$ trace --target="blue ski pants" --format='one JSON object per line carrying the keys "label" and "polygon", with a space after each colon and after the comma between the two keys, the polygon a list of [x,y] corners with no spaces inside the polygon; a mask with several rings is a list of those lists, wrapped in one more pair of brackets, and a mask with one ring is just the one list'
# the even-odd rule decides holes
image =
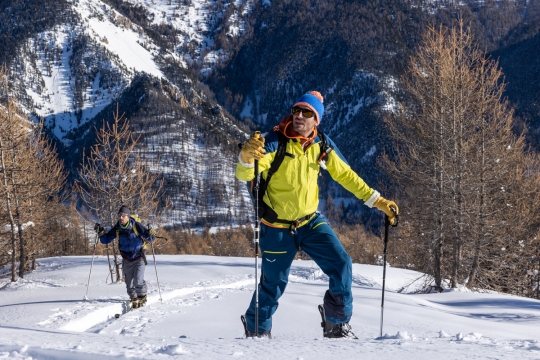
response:
{"label": "blue ski pants", "polygon": [[[272,327],[272,316],[278,308],[278,300],[283,294],[287,285],[291,266],[299,247],[312,258],[329,278],[329,288],[324,295],[324,307],[327,320],[336,324],[350,321],[352,313],[352,260],[345,250],[334,232],[322,215],[316,214],[308,223],[297,229],[296,235],[291,236],[288,229],[276,228],[261,224],[260,248],[262,253],[261,272],[259,287],[258,333],[262,333],[270,331]],[[246,313],[246,317],[248,330],[255,332],[255,292]]]}

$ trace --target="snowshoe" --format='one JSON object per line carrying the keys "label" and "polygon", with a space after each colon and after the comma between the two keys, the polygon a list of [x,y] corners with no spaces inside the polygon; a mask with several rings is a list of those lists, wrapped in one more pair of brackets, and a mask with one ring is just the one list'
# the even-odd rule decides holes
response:
{"label": "snowshoe", "polygon": [[319,305],[318,308],[322,319],[321,326],[323,329],[323,336],[329,338],[343,338],[358,339],[352,331],[352,329],[348,322],[339,324],[334,324],[326,320],[325,312],[323,305]]}
{"label": "snowshoe", "polygon": [[131,298],[130,305],[130,310],[135,309],[142,307],[146,304],[147,300],[147,296],[145,294],[144,296],[140,296],[135,298]]}
{"label": "snowshoe", "polygon": [[130,309],[130,310],[134,309],[139,308],[139,298],[131,298]]}
{"label": "snowshoe", "polygon": [[[257,337],[255,333],[248,330],[247,325],[246,319],[244,315],[241,315],[241,320],[244,327],[246,338]],[[266,338],[271,339],[271,332],[269,331],[267,332],[266,332],[258,334],[258,337],[261,338]]]}

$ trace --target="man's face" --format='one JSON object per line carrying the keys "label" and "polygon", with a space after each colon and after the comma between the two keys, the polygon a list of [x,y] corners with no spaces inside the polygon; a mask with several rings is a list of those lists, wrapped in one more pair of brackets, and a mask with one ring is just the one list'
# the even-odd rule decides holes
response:
{"label": "man's face", "polygon": [[293,121],[293,128],[296,132],[305,137],[309,137],[312,133],[317,124],[317,121],[314,112],[306,108],[297,106],[292,109]]}
{"label": "man's face", "polygon": [[128,214],[120,213],[119,212],[118,216],[120,224],[124,226],[128,223],[129,219],[129,215]]}

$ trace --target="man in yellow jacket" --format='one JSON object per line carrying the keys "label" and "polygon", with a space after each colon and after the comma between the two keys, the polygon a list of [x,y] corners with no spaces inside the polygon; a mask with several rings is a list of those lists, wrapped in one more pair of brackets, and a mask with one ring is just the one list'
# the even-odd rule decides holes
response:
{"label": "man in yellow jacket", "polygon": [[[321,165],[321,146],[322,136],[317,129],[324,112],[323,97],[319,92],[311,91],[300,97],[292,107],[291,114],[283,118],[277,127],[264,138],[252,137],[243,145],[236,169],[236,178],[247,182],[254,178],[254,161],[258,159],[258,168],[265,180],[279,146],[279,139],[283,134],[287,139],[286,151],[282,163],[272,176],[262,200],[264,211],[261,221],[260,246],[262,254],[262,271],[259,288],[259,306],[258,325],[255,324],[255,300],[254,296],[245,315],[245,329],[247,337],[255,336],[255,326],[258,326],[258,336],[271,337],[272,317],[278,306],[278,300],[285,290],[292,261],[300,248],[312,258],[329,278],[329,288],[324,295],[323,332],[324,337],[355,337],[350,328],[349,321],[352,315],[352,262],[336,235],[323,216],[316,212],[318,207],[318,177]],[[375,207],[387,214],[392,224],[399,209],[394,202],[385,199],[376,191],[368,186],[350,167],[331,139],[325,136],[326,142],[334,150],[328,152],[325,166],[332,178],[360,199],[369,207]]]}

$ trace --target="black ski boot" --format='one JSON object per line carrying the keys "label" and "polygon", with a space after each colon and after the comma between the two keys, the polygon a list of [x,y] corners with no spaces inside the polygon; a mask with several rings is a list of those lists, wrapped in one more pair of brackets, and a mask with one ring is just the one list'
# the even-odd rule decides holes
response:
{"label": "black ski boot", "polygon": [[[246,338],[256,337],[255,333],[248,330],[247,325],[247,323],[244,315],[241,315],[241,320],[244,327]],[[267,332],[266,332],[258,334],[258,337],[261,338],[266,338],[271,339],[271,332],[269,331]]]}
{"label": "black ski boot", "polygon": [[358,339],[352,331],[352,329],[348,322],[339,324],[334,324],[326,320],[325,312],[323,305],[319,305],[318,308],[322,318],[321,326],[323,329],[323,336],[329,338],[343,338]]}

